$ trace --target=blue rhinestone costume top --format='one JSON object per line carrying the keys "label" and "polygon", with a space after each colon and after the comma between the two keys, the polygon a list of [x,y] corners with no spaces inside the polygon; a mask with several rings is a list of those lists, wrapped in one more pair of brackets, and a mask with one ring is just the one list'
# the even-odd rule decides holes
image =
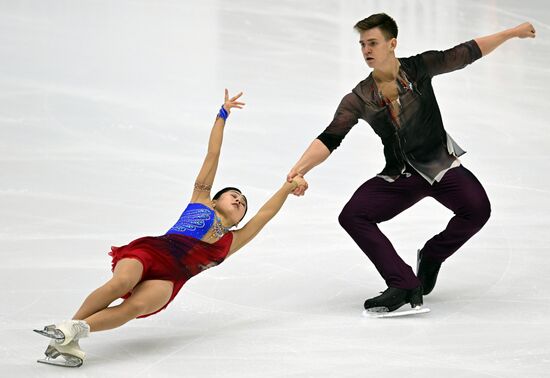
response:
{"label": "blue rhinestone costume top", "polygon": [[201,240],[211,227],[216,217],[214,211],[205,205],[200,203],[189,203],[176,223],[166,234],[179,234],[189,236]]}

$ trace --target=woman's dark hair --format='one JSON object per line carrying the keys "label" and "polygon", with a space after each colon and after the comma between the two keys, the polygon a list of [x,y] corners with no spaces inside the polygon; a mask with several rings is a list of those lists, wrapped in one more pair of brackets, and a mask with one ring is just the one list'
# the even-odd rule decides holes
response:
{"label": "woman's dark hair", "polygon": [[247,198],[243,195],[240,189],[233,187],[226,187],[222,189],[215,194],[212,199],[215,200],[219,199],[220,196],[224,193],[230,191],[235,191],[241,194],[243,197],[245,201],[245,212],[239,222],[243,219],[247,212],[248,208],[248,202]]}
{"label": "woman's dark hair", "polygon": [[397,38],[398,32],[398,28],[396,23],[394,19],[388,15],[384,13],[380,13],[378,14],[374,14],[356,23],[354,27],[358,32],[361,32],[372,29],[377,27],[380,28],[382,33],[387,40],[393,38]]}

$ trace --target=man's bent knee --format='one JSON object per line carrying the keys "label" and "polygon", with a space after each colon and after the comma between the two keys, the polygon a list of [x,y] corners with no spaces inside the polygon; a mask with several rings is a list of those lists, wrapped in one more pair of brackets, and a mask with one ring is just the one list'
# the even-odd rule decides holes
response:
{"label": "man's bent knee", "polygon": [[486,224],[490,217],[491,213],[491,205],[488,199],[478,210],[477,215],[477,221],[480,228],[484,226]]}
{"label": "man's bent knee", "polygon": [[476,229],[477,230],[481,229],[487,222],[489,220],[491,213],[491,205],[488,199],[479,202],[474,205],[469,211],[466,217]]}
{"label": "man's bent knee", "polygon": [[338,219],[339,223],[346,231],[352,228],[356,222],[356,212],[350,206],[346,205],[342,210],[339,215]]}

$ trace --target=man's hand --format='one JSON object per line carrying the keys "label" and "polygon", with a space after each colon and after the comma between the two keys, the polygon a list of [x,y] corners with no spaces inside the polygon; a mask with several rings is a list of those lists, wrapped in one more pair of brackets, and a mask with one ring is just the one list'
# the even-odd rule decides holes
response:
{"label": "man's hand", "polygon": [[[330,156],[330,150],[325,145],[325,144],[318,139],[314,139],[311,144],[299,160],[290,171],[287,176],[287,180],[290,184],[294,178],[298,176],[302,177],[314,167],[318,165]],[[297,196],[303,196],[308,187],[307,182],[304,186],[300,186],[293,191],[292,193]]]}
{"label": "man's hand", "polygon": [[517,37],[521,39],[528,38],[535,38],[536,36],[536,31],[532,24],[528,22],[526,22],[516,26],[513,30]]}
{"label": "man's hand", "polygon": [[290,184],[293,180],[295,181],[299,184],[298,187],[291,193],[297,196],[303,196],[308,188],[308,184],[303,177],[303,175],[299,173],[298,172],[294,167],[289,173],[287,176],[287,180]]}
{"label": "man's hand", "polygon": [[303,189],[304,192],[307,189],[308,185],[307,181],[300,175],[296,175],[291,181],[297,184],[297,186],[295,190],[299,189]]}

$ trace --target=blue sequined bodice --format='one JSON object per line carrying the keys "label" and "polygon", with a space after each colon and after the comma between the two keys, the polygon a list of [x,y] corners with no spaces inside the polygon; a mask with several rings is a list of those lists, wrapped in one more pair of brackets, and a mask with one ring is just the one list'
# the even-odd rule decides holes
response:
{"label": "blue sequined bodice", "polygon": [[214,211],[205,205],[200,203],[190,203],[183,212],[176,224],[166,233],[169,234],[180,234],[200,239],[204,236],[211,227],[215,219],[215,215]]}

